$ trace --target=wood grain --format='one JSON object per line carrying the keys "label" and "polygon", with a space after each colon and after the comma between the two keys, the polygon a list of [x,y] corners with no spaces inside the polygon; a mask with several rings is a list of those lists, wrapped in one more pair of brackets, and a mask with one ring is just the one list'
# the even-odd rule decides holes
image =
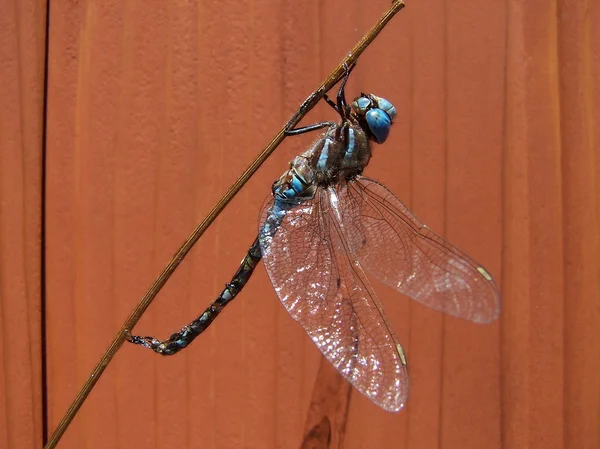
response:
{"label": "wood grain", "polygon": [[38,448],[43,444],[44,424],[44,398],[42,325],[43,259],[42,244],[43,146],[46,37],[46,6],[44,1],[0,0],[0,319],[0,448]]}
{"label": "wood grain", "polygon": [[[430,226],[485,265],[501,284],[504,299],[501,321],[484,327],[431,312],[375,281],[374,286],[408,355],[412,387],[406,409],[395,415],[380,410],[334,375],[304,332],[281,306],[261,266],[242,293],[203,336],[179,356],[164,359],[135,346],[122,348],[58,447],[288,448],[596,448],[600,446],[600,314],[598,284],[600,93],[600,7],[595,1],[412,1],[362,57],[349,85],[349,93],[373,92],[394,102],[399,115],[388,142],[376,148],[366,174],[388,186]],[[135,303],[192,229],[313,88],[390,4],[387,0],[314,2],[153,0],[52,2],[46,28],[46,5],[41,2],[0,0],[0,309],[0,448],[40,447],[45,425],[52,430]],[[229,280],[257,230],[258,213],[272,183],[315,136],[299,136],[284,143],[205,235],[136,328],[136,333],[165,337],[198,315]],[[304,123],[331,118],[331,110],[320,105]]]}

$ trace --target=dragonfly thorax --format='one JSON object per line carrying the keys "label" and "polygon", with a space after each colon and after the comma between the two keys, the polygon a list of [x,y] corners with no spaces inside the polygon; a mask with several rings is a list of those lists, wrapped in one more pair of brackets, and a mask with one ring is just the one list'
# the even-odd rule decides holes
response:
{"label": "dragonfly thorax", "polygon": [[343,181],[347,181],[361,174],[371,158],[371,146],[369,137],[361,125],[355,118],[351,117],[340,124],[331,126],[325,134],[315,141],[309,149],[294,159],[290,164],[290,169],[273,184],[273,193],[278,199],[294,201],[312,198],[317,187],[325,187]]}
{"label": "dragonfly thorax", "polygon": [[278,200],[291,201],[302,201],[313,197],[318,187],[326,187],[344,181],[348,181],[361,174],[371,158],[371,140],[381,144],[387,139],[396,111],[393,105],[385,99],[371,94],[361,94],[349,107],[338,98],[338,103],[335,107],[342,119],[340,123],[332,125],[310,148],[292,161],[289,169],[273,186],[273,193]]}

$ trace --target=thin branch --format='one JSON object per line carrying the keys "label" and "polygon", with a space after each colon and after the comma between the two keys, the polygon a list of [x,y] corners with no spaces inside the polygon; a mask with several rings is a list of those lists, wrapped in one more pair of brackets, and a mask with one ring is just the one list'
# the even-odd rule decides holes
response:
{"label": "thin branch", "polygon": [[301,120],[343,76],[346,66],[352,65],[379,34],[396,13],[400,11],[405,5],[401,0],[393,0],[392,5],[371,29],[354,47],[318,88],[304,101],[296,113],[242,174],[196,228],[156,279],[130,315],[97,365],[94,369],[43,449],[53,449],[57,444],[103,372],[126,339],[128,333],[136,324],[170,277],[204,232],[251,177],[285,138],[285,131],[297,125]]}

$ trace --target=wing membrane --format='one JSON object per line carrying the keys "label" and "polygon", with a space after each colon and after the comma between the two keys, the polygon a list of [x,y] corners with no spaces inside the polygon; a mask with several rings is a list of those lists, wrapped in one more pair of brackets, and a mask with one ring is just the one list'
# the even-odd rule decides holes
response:
{"label": "wing membrane", "polygon": [[[319,189],[313,200],[281,208],[272,201],[264,208],[261,223],[261,248],[266,269],[277,294],[285,307],[295,320],[299,322],[323,354],[354,387],[384,409],[398,411],[405,403],[408,391],[408,376],[404,353],[397,338],[387,324],[378,301],[357,260],[352,258],[339,221],[337,192],[331,188],[327,190]],[[273,215],[278,215],[276,231],[268,221]],[[265,232],[265,223],[270,231]]]}
{"label": "wing membrane", "polygon": [[477,262],[430,230],[397,198],[387,188],[372,180],[361,177],[339,187],[341,221],[352,252],[360,261],[367,271],[391,287],[430,307],[458,317],[481,323],[492,321],[498,316],[500,304],[499,290],[488,272]]}

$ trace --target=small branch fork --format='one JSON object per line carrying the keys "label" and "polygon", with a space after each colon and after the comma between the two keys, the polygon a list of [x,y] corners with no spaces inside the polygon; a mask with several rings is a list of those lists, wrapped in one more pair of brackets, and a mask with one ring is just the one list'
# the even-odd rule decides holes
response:
{"label": "small branch fork", "polygon": [[263,150],[194,230],[168,264],[159,275],[127,319],[75,398],[43,449],[54,449],[83,403],[118,350],[126,340],[131,330],[137,323],[164,285],[204,232],[251,177],[286,137],[287,131],[293,130],[302,119],[326,94],[344,75],[348,67],[353,66],[364,51],[374,40],[388,23],[406,5],[400,0],[393,0],[391,6],[361,40],[354,47],[318,88],[309,95],[294,115]]}

